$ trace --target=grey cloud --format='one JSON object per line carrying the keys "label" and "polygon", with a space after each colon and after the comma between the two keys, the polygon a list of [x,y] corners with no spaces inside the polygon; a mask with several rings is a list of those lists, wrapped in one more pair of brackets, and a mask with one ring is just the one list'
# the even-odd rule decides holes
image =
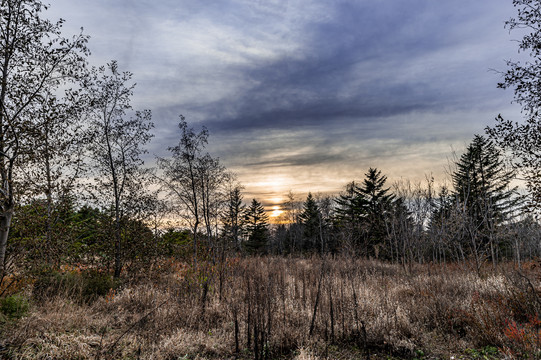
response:
{"label": "grey cloud", "polygon": [[[242,131],[254,129],[283,129],[322,124],[332,125],[336,120],[348,118],[350,122],[364,121],[369,122],[383,117],[414,112],[479,106],[479,96],[470,80],[479,69],[460,59],[465,55],[458,53],[429,69],[420,72],[418,77],[408,76],[408,68],[424,58],[458,42],[445,32],[453,23],[460,14],[446,18],[446,9],[440,9],[425,27],[411,30],[406,36],[400,37],[400,31],[405,28],[411,28],[418,17],[429,19],[428,15],[420,16],[415,4],[402,5],[391,11],[389,26],[379,17],[386,11],[380,9],[377,14],[370,13],[375,9],[365,5],[356,6],[349,3],[339,10],[338,22],[322,24],[315,23],[308,26],[307,31],[313,39],[302,59],[285,58],[258,66],[252,65],[231,70],[245,75],[257,85],[218,102],[207,104],[208,124],[219,131]],[[438,8],[423,1],[416,1],[427,13]],[[358,64],[364,64],[365,73],[355,73]],[[347,98],[337,96],[344,88],[348,89]],[[337,121],[336,126],[345,125]]]}
{"label": "grey cloud", "polygon": [[111,1],[59,0],[54,4],[72,12],[60,15],[79,26],[85,25],[92,36],[97,60],[118,58],[125,67],[134,72],[137,83],[136,100],[153,111],[156,135],[150,151],[166,157],[166,147],[176,145],[178,116],[183,113],[196,129],[203,123],[211,132],[209,150],[237,170],[246,167],[252,173],[324,166],[344,175],[353,164],[359,167],[381,161],[389,167],[392,159],[434,159],[452,144],[461,145],[491,122],[497,113],[508,109],[510,95],[496,89],[497,76],[486,70],[504,65],[502,60],[514,56],[516,48],[503,28],[503,21],[515,13],[510,0],[464,0],[442,1],[426,0],[362,1],[263,1],[237,0],[214,2],[182,0],[151,0]]}

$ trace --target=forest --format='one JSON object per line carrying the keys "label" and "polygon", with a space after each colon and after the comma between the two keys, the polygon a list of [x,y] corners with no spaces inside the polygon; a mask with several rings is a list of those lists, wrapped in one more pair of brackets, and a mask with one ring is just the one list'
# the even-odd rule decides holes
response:
{"label": "forest", "polygon": [[48,6],[40,0],[5,0],[0,5],[0,358],[13,359],[338,359],[482,359],[541,358],[541,259],[541,121],[539,116],[541,43],[541,1],[513,0],[518,13],[504,24],[507,29],[529,29],[518,45],[532,59],[528,62],[508,62],[498,87],[512,90],[525,118],[516,123],[499,114],[482,134],[474,134],[463,152],[449,155],[448,178],[390,182],[383,170],[376,168],[359,169],[364,177],[348,182],[338,194],[287,194],[279,213],[272,216],[260,199],[247,199],[239,178],[206,150],[212,134],[204,127],[193,127],[183,115],[178,115],[177,143],[166,144],[169,156],[150,159],[147,147],[154,135],[151,109],[136,109],[131,103],[136,86],[132,76],[115,59],[100,67],[90,66],[89,36],[83,32],[66,38],[62,30],[63,20],[53,22],[44,16]]}

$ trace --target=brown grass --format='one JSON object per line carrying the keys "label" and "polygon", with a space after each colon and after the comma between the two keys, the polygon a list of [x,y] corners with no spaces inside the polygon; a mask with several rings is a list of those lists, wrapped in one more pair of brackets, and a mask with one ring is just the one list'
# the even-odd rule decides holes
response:
{"label": "brown grass", "polygon": [[379,358],[384,355],[396,358],[413,358],[421,349],[427,358],[446,358],[464,356],[470,350],[493,346],[499,348],[499,358],[536,357],[541,349],[539,312],[541,308],[539,276],[532,270],[525,275],[511,268],[486,272],[480,277],[458,266],[417,266],[408,275],[398,266],[372,261],[347,258],[325,259],[291,259],[267,257],[263,258],[234,259],[220,265],[203,264],[196,270],[186,266],[171,266],[131,282],[90,304],[59,296],[34,304],[27,317],[2,325],[2,336],[9,348],[1,356],[16,359],[50,358],[57,359],[153,359],[294,358],[298,359]]}

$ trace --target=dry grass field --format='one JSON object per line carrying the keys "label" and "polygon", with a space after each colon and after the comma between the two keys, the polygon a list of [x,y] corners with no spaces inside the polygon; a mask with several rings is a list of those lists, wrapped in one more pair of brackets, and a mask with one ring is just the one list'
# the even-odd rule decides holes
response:
{"label": "dry grass field", "polygon": [[[533,262],[517,269],[510,265],[496,270],[485,268],[480,277],[465,266],[451,265],[443,266],[417,265],[407,272],[401,267],[380,262],[347,258],[303,259],[270,257],[229,260],[216,265],[201,262],[196,270],[185,264],[169,261],[122,282],[104,296],[84,297],[74,281],[59,284],[47,283],[51,290],[30,283],[18,289],[29,302],[28,309],[21,318],[1,318],[0,357],[7,359],[314,359],[497,359],[537,358],[541,349],[540,291],[541,285],[538,270]],[[69,268],[71,278],[77,279],[81,270]]]}

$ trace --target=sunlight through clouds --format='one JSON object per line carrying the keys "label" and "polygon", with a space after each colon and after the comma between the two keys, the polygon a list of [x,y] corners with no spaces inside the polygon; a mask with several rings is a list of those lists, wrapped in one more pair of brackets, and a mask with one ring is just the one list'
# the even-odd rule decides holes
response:
{"label": "sunlight through clouds", "polygon": [[499,76],[488,69],[504,68],[504,60],[516,54],[516,47],[502,23],[514,12],[511,1],[497,0],[438,2],[423,0],[378,2],[362,1],[325,2],[274,0],[261,1],[231,0],[216,2],[126,0],[110,1],[56,0],[50,12],[51,16],[67,18],[66,33],[76,33],[81,24],[91,36],[92,65],[100,65],[112,59],[119,59],[121,68],[132,71],[138,85],[133,96],[137,108],[151,108],[156,127],[148,162],[152,163],[154,154],[164,156],[167,148],[177,142],[178,115],[182,114],[195,126],[206,125],[211,132],[209,150],[238,175],[248,195],[267,200],[293,190],[300,193],[309,191],[336,192],[347,182],[360,177],[369,166],[381,168],[391,178],[423,178],[428,171],[441,177],[451,148],[460,149],[477,133],[482,133],[499,112],[518,119],[519,111],[511,102],[512,93],[496,89]]}

